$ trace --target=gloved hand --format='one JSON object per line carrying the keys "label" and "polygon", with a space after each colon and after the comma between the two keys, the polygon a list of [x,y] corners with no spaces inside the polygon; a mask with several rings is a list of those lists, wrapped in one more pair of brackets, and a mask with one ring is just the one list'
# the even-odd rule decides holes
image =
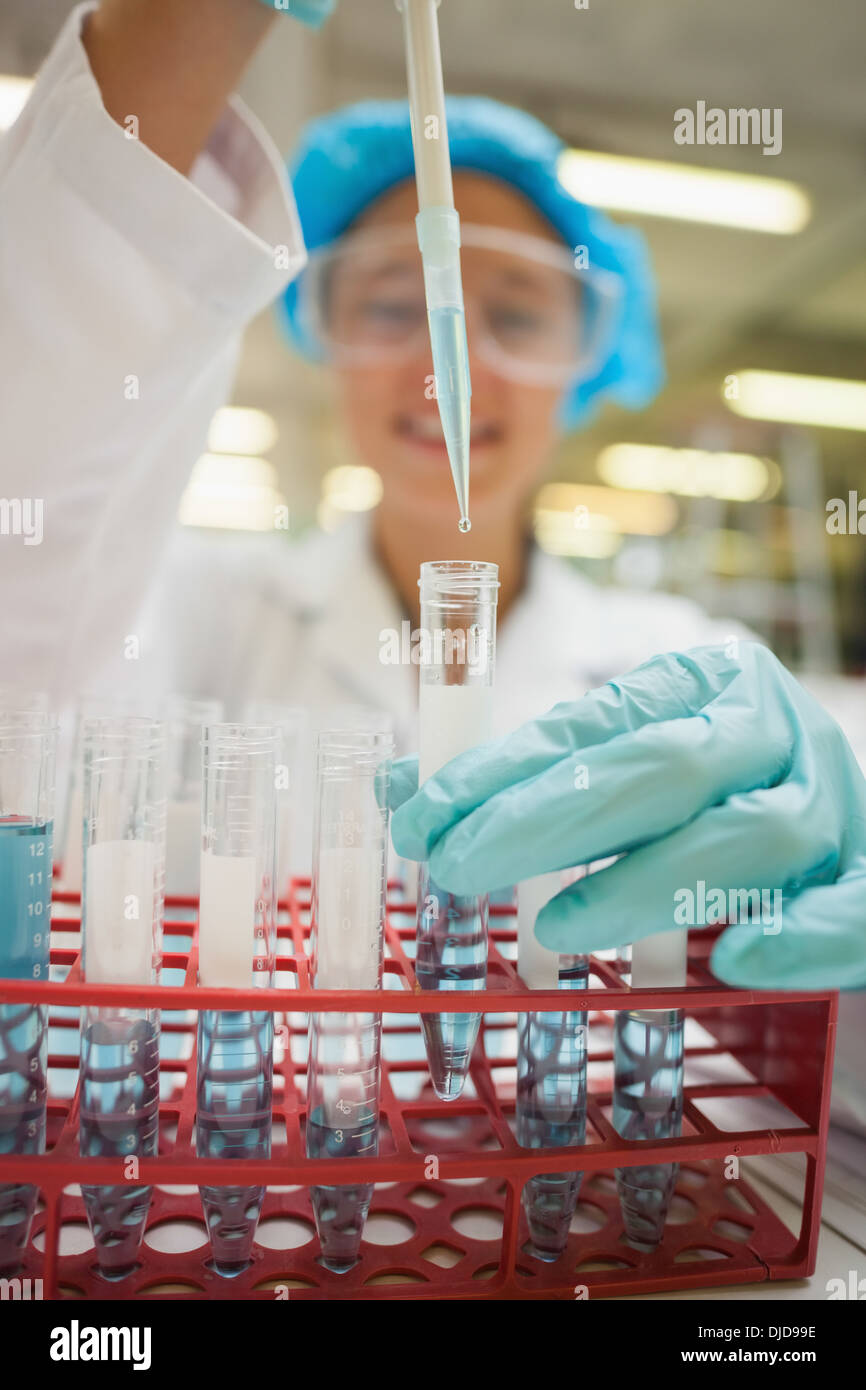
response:
{"label": "gloved hand", "polygon": [[718,978],[740,987],[810,989],[866,987],[866,783],[841,729],[764,646],[748,641],[658,657],[575,702],[563,703],[513,734],[456,758],[417,791],[417,763],[402,759],[392,774],[393,841],[398,854],[429,862],[432,878],[457,895],[487,892],[535,875],[622,854],[618,862],[573,884],[547,904],[537,918],[536,937],[547,948],[569,954],[602,949],[682,926],[732,920],[730,912],[704,911],[704,904],[744,903],[737,890],[765,890],[766,911],[756,918],[740,910],[714,946],[711,965]]}
{"label": "gloved hand", "polygon": [[319,28],[336,8],[336,0],[262,0],[268,7],[287,14],[314,28]]}

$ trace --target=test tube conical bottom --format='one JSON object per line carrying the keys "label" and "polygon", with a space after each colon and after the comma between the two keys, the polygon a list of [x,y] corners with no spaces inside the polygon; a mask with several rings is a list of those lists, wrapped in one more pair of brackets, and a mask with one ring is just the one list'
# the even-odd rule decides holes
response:
{"label": "test tube conical bottom", "polygon": [[678,1165],[657,1164],[618,1169],[615,1174],[625,1236],[630,1245],[643,1252],[653,1252],[662,1241],[667,1214],[677,1179]]}
{"label": "test tube conical bottom", "polygon": [[260,1186],[246,1187],[201,1187],[200,1192],[212,1253],[212,1269],[224,1278],[236,1277],[250,1267],[254,1241],[266,1189]]}
{"label": "test tube conical bottom", "polygon": [[481,1018],[480,1014],[441,1014],[422,1016],[422,1026],[431,1082],[438,1098],[445,1101],[457,1099],[462,1094],[469,1071],[472,1053],[477,1039]]}
{"label": "test tube conical bottom", "polygon": [[539,1175],[529,1180],[523,1190],[523,1204],[530,1236],[529,1254],[541,1261],[551,1263],[559,1259],[566,1249],[570,1226],[576,1210],[583,1174],[572,1172]]}
{"label": "test tube conical bottom", "polygon": [[82,1195],[96,1250],[99,1271],[103,1278],[112,1282],[126,1279],[135,1269],[150,1207],[152,1191],[151,1187],[109,1186],[82,1187]]}
{"label": "test tube conical bottom", "polygon": [[358,1262],[363,1233],[374,1189],[374,1184],[323,1186],[311,1188],[311,1197],[320,1244],[322,1264],[332,1272],[341,1274],[350,1271]]}
{"label": "test tube conical bottom", "polygon": [[0,1277],[14,1277],[20,1270],[28,1243],[36,1203],[37,1189],[30,1184],[5,1184],[0,1187]]}

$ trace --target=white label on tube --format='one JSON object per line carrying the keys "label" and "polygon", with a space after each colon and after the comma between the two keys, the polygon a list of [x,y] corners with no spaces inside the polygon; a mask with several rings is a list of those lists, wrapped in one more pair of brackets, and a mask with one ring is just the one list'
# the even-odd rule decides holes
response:
{"label": "white label on tube", "polygon": [[517,887],[518,973],[530,989],[558,988],[560,954],[543,947],[536,938],[534,928],[539,913],[544,906],[563,886],[563,875],[559,870],[524,880]]}
{"label": "white label on tube", "polygon": [[377,989],[379,984],[379,954],[381,950],[382,905],[380,856],[373,848],[360,846],[320,850],[317,885],[316,951],[315,988],[320,989]]}
{"label": "white label on tube", "polygon": [[645,938],[632,944],[631,953],[631,982],[633,988],[683,987],[686,983],[687,945],[687,932],[678,928]]}
{"label": "white label on tube", "polygon": [[167,806],[166,825],[166,868],[165,887],[166,893],[174,895],[195,896],[199,891],[199,875],[202,837],[200,800],[170,801]]}
{"label": "white label on tube", "polygon": [[88,847],[86,855],[85,974],[90,983],[150,984],[153,961],[153,919],[155,846],[147,841],[119,840],[99,842]]}
{"label": "white label on tube", "polygon": [[442,685],[420,683],[419,719],[419,782],[423,782],[453,758],[473,747],[488,741],[491,737],[493,698],[493,687],[489,685]]}
{"label": "white label on tube", "polygon": [[207,987],[249,988],[252,983],[253,962],[255,951],[255,921],[257,888],[255,856],[224,856],[202,851],[200,863],[199,958],[199,983]]}

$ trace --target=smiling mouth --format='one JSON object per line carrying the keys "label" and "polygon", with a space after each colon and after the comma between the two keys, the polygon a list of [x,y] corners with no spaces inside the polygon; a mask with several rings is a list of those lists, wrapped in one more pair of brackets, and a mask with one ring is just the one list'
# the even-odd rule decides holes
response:
{"label": "smiling mouth", "polygon": [[[432,453],[443,454],[447,452],[441,424],[438,414],[426,414],[424,415],[402,415],[397,418],[395,424],[396,434],[416,447]],[[497,443],[502,439],[503,430],[491,422],[480,419],[472,419],[470,434],[470,447],[474,449]]]}

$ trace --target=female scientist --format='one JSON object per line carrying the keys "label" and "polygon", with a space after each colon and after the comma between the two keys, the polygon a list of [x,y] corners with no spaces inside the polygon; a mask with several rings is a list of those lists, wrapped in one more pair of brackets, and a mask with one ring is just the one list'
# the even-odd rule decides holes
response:
{"label": "female scientist", "polygon": [[[801,988],[866,985],[866,786],[839,728],[762,646],[730,637],[684,599],[601,590],[526,545],[526,508],[562,428],[574,428],[604,398],[639,408],[662,381],[650,277],[640,239],[569,196],[555,178],[559,141],[529,116],[478,98],[455,100],[448,111],[456,195],[465,237],[463,264],[473,383],[472,534],[458,535],[453,490],[437,417],[412,221],[416,209],[408,112],[396,104],[363,104],[313,122],[302,139],[289,186],[275,149],[230,91],[273,18],[261,0],[109,0],[73,11],[21,116],[0,148],[0,345],[5,495],[40,505],[40,535],[2,537],[3,657],[19,683],[51,687],[59,697],[110,683],[222,695],[235,710],[250,695],[324,707],[350,701],[390,708],[405,748],[412,745],[416,671],[381,661],[382,635],[416,614],[418,563],[440,557],[482,558],[500,564],[499,742],[457,760],[415,793],[411,761],[396,776],[394,839],[401,854],[432,858],[438,883],[468,893],[629,850],[627,857],[560,894],[538,919],[543,943],[569,953],[670,929],[674,892],[687,883],[784,889],[783,930],[770,936],[756,923],[727,930],[715,947],[714,969],[732,983]],[[242,328],[279,296],[281,319],[296,350],[332,364],[354,452],[382,475],[384,495],[369,524],[290,547],[283,536],[249,539],[178,530],[173,518],[214,411],[227,397]],[[331,5],[296,0],[274,7],[316,24]],[[600,796],[575,794],[572,766],[577,749]]]}

